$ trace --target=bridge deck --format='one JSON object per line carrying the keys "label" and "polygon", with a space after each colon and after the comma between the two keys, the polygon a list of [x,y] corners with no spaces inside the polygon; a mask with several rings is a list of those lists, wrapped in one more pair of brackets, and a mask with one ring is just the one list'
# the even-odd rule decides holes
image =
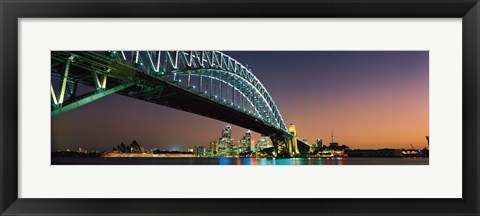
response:
{"label": "bridge deck", "polygon": [[[134,82],[136,84],[117,93],[125,96],[181,110],[226,122],[249,129],[268,136],[281,134],[285,134],[285,132],[263,122],[250,115],[233,108],[232,106],[216,99],[198,95],[199,93],[183,88],[179,85],[165,81],[158,77],[151,76],[136,70],[120,61],[113,60],[94,53],[86,52],[70,52],[80,57],[79,59],[71,64],[69,79],[77,80],[84,85],[95,88],[95,83],[89,76],[93,67],[100,69],[110,68],[112,70],[108,74],[108,79],[106,89],[114,87],[126,82]],[[52,60],[63,61],[68,57],[68,53],[61,52],[57,53],[52,53]],[[61,78],[62,72],[62,67],[52,68],[52,74]],[[70,103],[67,100],[65,104]]]}

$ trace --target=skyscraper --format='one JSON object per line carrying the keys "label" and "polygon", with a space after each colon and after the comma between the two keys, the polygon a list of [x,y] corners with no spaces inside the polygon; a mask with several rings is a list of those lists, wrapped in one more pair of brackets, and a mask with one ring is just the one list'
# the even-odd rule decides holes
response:
{"label": "skyscraper", "polygon": [[251,134],[250,130],[247,130],[244,137],[240,140],[240,144],[239,142],[240,148],[242,153],[254,151],[254,150],[251,149]]}
{"label": "skyscraper", "polygon": [[226,127],[222,129],[222,137],[225,138],[231,138],[231,127],[230,125],[226,125]]}
{"label": "skyscraper", "polygon": [[232,155],[233,145],[232,147],[231,131],[231,127],[232,126],[228,125],[226,127],[222,129],[221,136],[221,138],[219,138],[218,151],[217,155],[221,157],[225,157],[230,156]]}
{"label": "skyscraper", "polygon": [[217,155],[218,151],[218,142],[219,141],[215,140],[211,142],[210,143],[210,151],[212,155]]}

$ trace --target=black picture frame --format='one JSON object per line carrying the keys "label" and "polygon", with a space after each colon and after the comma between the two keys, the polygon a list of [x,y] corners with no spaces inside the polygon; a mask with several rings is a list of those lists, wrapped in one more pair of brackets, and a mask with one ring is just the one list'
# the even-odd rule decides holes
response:
{"label": "black picture frame", "polygon": [[[1,29],[0,88],[0,194],[0,207],[1,215],[231,215],[389,215],[480,215],[479,204],[479,119],[479,107],[480,15],[480,5],[477,0],[296,0],[242,0],[145,0],[141,1],[129,0],[112,1],[74,0],[0,0]],[[462,154],[463,162],[463,199],[457,199],[18,199],[18,192],[18,66],[18,19],[23,17],[34,18],[55,18],[87,17],[94,18],[175,17],[213,17],[217,18],[246,17],[274,18],[285,17],[291,18],[298,17],[358,17],[381,18],[387,17],[422,18],[434,18],[453,17],[462,18],[463,76],[462,80],[463,132]]]}

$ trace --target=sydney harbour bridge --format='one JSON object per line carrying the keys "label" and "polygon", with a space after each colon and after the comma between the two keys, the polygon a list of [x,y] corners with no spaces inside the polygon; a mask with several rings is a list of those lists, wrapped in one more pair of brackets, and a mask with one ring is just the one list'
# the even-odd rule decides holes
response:
{"label": "sydney harbour bridge", "polygon": [[[277,157],[292,157],[309,150],[309,146],[297,138],[294,124],[287,127],[274,101],[264,86],[255,76],[250,69],[226,54],[218,51],[51,51],[51,72],[52,80],[58,80],[55,84],[51,83],[51,116],[54,117],[94,101],[115,93],[153,103],[227,122],[249,129],[270,137],[274,145],[273,155]],[[92,91],[82,92],[77,89],[82,86],[88,87]]]}

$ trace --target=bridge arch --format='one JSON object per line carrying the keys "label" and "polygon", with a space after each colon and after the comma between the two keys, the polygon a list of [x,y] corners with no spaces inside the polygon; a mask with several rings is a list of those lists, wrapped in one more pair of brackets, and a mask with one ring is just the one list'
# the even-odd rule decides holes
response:
{"label": "bridge arch", "polygon": [[[179,81],[175,77],[179,75],[197,74],[203,71],[215,71],[217,74],[210,76],[207,75],[202,77],[211,78],[234,87],[232,91],[240,88],[236,86],[244,84],[249,87],[243,90],[253,92],[242,92],[242,94],[255,108],[258,115],[265,121],[286,132],[288,130],[283,118],[271,96],[261,82],[255,76],[250,69],[228,55],[219,51],[111,51],[111,55],[125,61],[130,62],[144,73],[165,79],[173,77],[170,81],[174,83]],[[235,77],[231,80],[222,78],[220,74],[228,74]],[[238,83],[235,83],[235,78],[237,78]]]}
{"label": "bridge arch", "polygon": [[[250,69],[228,55],[218,51],[96,51],[92,52],[84,51],[52,51],[52,76],[61,82],[60,86],[51,85],[52,107],[52,116],[58,115],[95,100],[114,93],[127,94],[128,90],[133,88],[136,94],[160,94],[161,84],[155,80],[166,82],[225,106],[241,111],[266,124],[288,134],[288,130],[278,109],[271,96],[263,85],[255,76]],[[96,91],[81,95],[77,95],[76,91],[78,83],[93,87]],[[197,79],[197,90],[192,82],[192,77]],[[210,89],[206,89],[202,95],[202,85],[208,85]],[[71,67],[77,71],[70,72]],[[202,81],[207,80],[208,84]]]}

